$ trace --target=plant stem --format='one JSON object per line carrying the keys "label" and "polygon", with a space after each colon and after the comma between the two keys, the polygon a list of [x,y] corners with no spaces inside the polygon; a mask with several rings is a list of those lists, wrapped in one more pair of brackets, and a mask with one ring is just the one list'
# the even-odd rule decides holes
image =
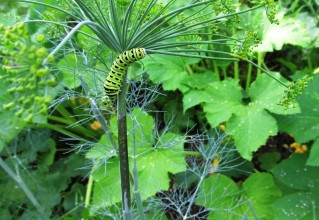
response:
{"label": "plant stem", "polygon": [[43,215],[43,209],[30,190],[22,179],[14,173],[10,167],[6,164],[4,160],[0,157],[0,166],[13,180],[17,182],[20,187],[24,192],[31,202],[35,207],[40,214]]}
{"label": "plant stem", "polygon": [[127,132],[126,111],[126,93],[128,86],[125,75],[123,82],[120,93],[119,92],[117,103],[117,109],[118,131],[118,142],[119,152],[120,170],[121,182],[122,204],[122,208],[124,220],[132,219],[131,208],[131,203],[130,180],[129,168],[128,153]]}
{"label": "plant stem", "polygon": [[252,72],[252,64],[248,63],[247,77],[246,80],[246,88],[245,88],[247,91],[250,85]]}
{"label": "plant stem", "polygon": [[269,76],[275,80],[279,83],[287,88],[289,87],[283,82],[279,79],[277,78],[266,70],[260,66],[257,65],[259,64],[256,64],[248,59],[236,54],[230,54],[234,57],[237,57],[239,59],[247,62],[258,69],[258,71],[259,69],[261,73],[262,72],[266,73]]}
{"label": "plant stem", "polygon": [[80,124],[75,124],[63,118],[55,116],[50,115],[49,117],[48,115],[48,119],[53,121],[62,123],[68,127],[71,127],[73,132],[74,130],[75,132],[87,137],[93,137],[95,136],[95,132],[94,132],[88,128],[86,128]]}
{"label": "plant stem", "polygon": [[235,80],[239,80],[239,66],[238,61],[235,61],[234,64],[234,78]]}
{"label": "plant stem", "polygon": [[[138,174],[136,160],[137,158],[136,153],[135,136],[134,129],[132,129],[133,146],[133,174],[134,192],[134,196],[137,208],[139,215],[139,219],[142,220],[146,220],[146,217],[145,217],[143,205],[139,188],[138,181]],[[132,128],[134,128],[136,127],[135,122],[136,121],[132,120]]]}
{"label": "plant stem", "polygon": [[65,128],[57,125],[56,125],[45,123],[41,124],[35,124],[37,125],[33,124],[27,125],[27,127],[36,128],[47,128],[53,130],[54,130],[61,133],[76,139],[81,140],[83,139],[83,137],[76,134],[70,131],[63,129]]}
{"label": "plant stem", "polygon": [[89,206],[91,198],[92,191],[93,185],[93,181],[94,177],[93,176],[93,172],[95,164],[94,165],[90,174],[87,186],[86,194],[85,198],[85,202],[84,204],[86,209]]}
{"label": "plant stem", "polygon": [[[263,56],[262,52],[258,52],[258,58],[257,65],[260,66],[261,66],[263,60]],[[258,68],[257,71],[257,75],[258,77],[261,73],[261,69]]]}
{"label": "plant stem", "polygon": [[44,66],[47,62],[47,59],[50,57],[55,55],[67,42],[83,25],[91,24],[95,24],[93,22],[89,21],[83,21],[79,23],[67,34],[67,35],[59,44],[47,57],[48,58],[44,59],[43,64]]}
{"label": "plant stem", "polygon": [[220,72],[218,68],[218,66],[216,62],[217,61],[212,61],[213,63],[214,71],[217,75],[219,82],[221,79]]}

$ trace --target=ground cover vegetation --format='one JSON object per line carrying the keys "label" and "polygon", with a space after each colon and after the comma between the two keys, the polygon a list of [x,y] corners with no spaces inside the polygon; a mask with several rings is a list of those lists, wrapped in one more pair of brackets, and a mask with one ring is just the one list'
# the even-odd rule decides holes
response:
{"label": "ground cover vegetation", "polygon": [[319,56],[319,0],[276,1],[270,0],[239,1],[233,0],[71,0],[2,0],[0,8],[0,77],[2,84],[0,88],[0,148],[1,152],[0,165],[0,216],[4,219],[162,219],[317,219],[319,215],[318,205],[319,201],[318,177],[319,165]]}

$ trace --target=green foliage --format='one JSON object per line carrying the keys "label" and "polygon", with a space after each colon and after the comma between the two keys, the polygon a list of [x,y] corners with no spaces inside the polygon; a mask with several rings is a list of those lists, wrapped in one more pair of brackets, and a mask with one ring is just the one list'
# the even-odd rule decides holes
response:
{"label": "green foliage", "polygon": [[[315,210],[315,206],[318,202],[318,192],[317,185],[319,181],[317,173],[318,173],[318,167],[311,167],[306,165],[307,156],[306,154],[302,155],[295,154],[290,158],[280,163],[271,170],[275,177],[277,179],[284,184],[283,188],[291,188],[295,189],[295,193],[287,193],[281,198],[274,203],[273,206],[276,215],[276,219],[284,219],[299,218],[308,219],[317,218],[318,214]],[[295,178],[297,177],[303,177],[301,178]]]}
{"label": "green foliage", "polygon": [[238,216],[248,218],[253,218],[257,216],[261,216],[266,219],[273,219],[273,212],[271,206],[275,200],[281,196],[281,192],[275,184],[271,175],[263,173],[257,173],[250,176],[244,183],[240,190],[237,186],[231,179],[222,175],[215,175],[204,180],[195,203],[205,206],[208,210],[212,210],[207,219],[236,219]]}
{"label": "green foliage", "polygon": [[231,79],[219,82],[211,83],[203,95],[206,97],[203,106],[208,122],[214,127],[221,123],[226,122],[227,133],[231,134],[233,137],[238,150],[244,158],[251,159],[252,152],[257,150],[260,145],[264,144],[269,135],[273,135],[277,133],[278,129],[275,119],[270,115],[268,111],[280,114],[290,114],[298,111],[298,109],[285,110],[283,107],[276,105],[280,98],[284,88],[277,85],[277,83],[266,75],[260,75],[252,85],[245,99],[250,101],[246,104],[244,101],[243,93],[241,88],[235,80]]}
{"label": "green foliage", "polygon": [[263,169],[268,171],[273,167],[279,162],[281,156],[280,155],[278,152],[270,152],[272,153],[267,153],[259,157],[258,160],[260,163],[260,167]]}
{"label": "green foliage", "polygon": [[[123,219],[118,144],[118,130],[113,103],[103,104],[103,82],[114,58],[127,49],[138,47],[146,48],[147,57],[133,66],[128,78],[131,82],[127,104],[128,115],[127,119],[130,173],[133,203],[131,207],[134,219],[180,219],[196,218],[203,219],[312,219],[317,218],[319,150],[318,125],[318,75],[303,75],[318,71],[318,27],[318,2],[303,1],[281,2],[286,8],[276,18],[276,3],[271,0],[245,1],[245,5],[233,0],[176,1],[172,0],[110,0],[38,1],[25,0],[21,1],[3,1],[0,10],[11,13],[0,18],[0,57],[2,85],[0,89],[0,123],[1,177],[0,186],[2,198],[0,216],[5,219]],[[291,132],[296,142],[306,144],[304,151],[293,151],[292,146],[282,140],[265,146],[255,153],[268,137],[279,132]],[[148,93],[165,95],[149,107],[155,112],[149,113]],[[271,76],[288,85],[286,89],[261,71],[269,74],[268,68],[273,71]],[[162,85],[159,91],[154,91],[154,87],[148,87],[147,75],[152,83]],[[250,67],[257,66],[246,58],[254,59],[257,54],[258,73]],[[56,111],[47,113],[52,98],[56,98],[52,106]],[[263,8],[271,22],[280,24],[271,26],[265,19]],[[67,146],[60,138],[71,135]],[[296,81],[290,83],[277,73]],[[211,133],[207,130],[219,127],[220,131]],[[265,41],[257,48],[252,48],[260,43],[259,38]],[[185,130],[189,133],[185,136],[178,134]],[[44,20],[44,24],[29,19]],[[86,155],[75,154],[74,149]],[[23,19],[26,23],[14,24]],[[56,59],[49,63],[51,55]],[[29,6],[26,17],[25,5]]]}
{"label": "green foliage", "polygon": [[[24,219],[47,219],[61,213],[54,213],[52,207],[60,208],[60,212],[63,208],[58,206],[62,202],[64,190],[68,196],[67,187],[72,185],[71,178],[79,176],[82,178],[85,174],[83,171],[75,171],[83,162],[83,158],[75,154],[67,158],[63,158],[57,161],[54,160],[56,153],[56,143],[50,137],[48,130],[34,130],[31,132],[24,132],[18,136],[17,141],[13,141],[7,149],[5,154],[3,151],[2,155],[7,158],[5,162],[16,174],[20,180],[18,183],[7,174],[10,174],[1,169],[1,194],[6,195],[1,202],[1,212],[7,210],[6,215],[10,218],[15,219],[19,218]],[[41,204],[41,212],[33,206],[30,200],[30,196],[24,191],[22,181],[35,197],[39,204]],[[74,202],[75,197],[69,201],[74,200],[73,206],[64,206],[65,210],[72,210],[75,204],[80,201],[84,193],[83,188],[71,193],[78,196],[79,200]]]}
{"label": "green foliage", "polygon": [[256,50],[262,52],[272,52],[275,50],[281,50],[285,44],[289,44],[303,47],[305,48],[318,47],[319,43],[316,33],[318,33],[318,28],[317,28],[313,18],[307,13],[301,13],[296,16],[284,16],[283,12],[281,12],[279,21],[279,25],[272,25],[266,26],[264,36],[263,34],[262,42]]}
{"label": "green foliage", "polygon": [[[298,143],[304,143],[308,142],[312,140],[318,140],[319,135],[318,130],[318,116],[317,112],[318,110],[319,96],[319,92],[317,86],[319,82],[319,78],[318,75],[314,75],[314,80],[310,83],[308,88],[306,88],[301,96],[297,98],[299,104],[301,109],[300,113],[287,116],[275,116],[279,122],[279,128],[284,131],[294,134],[294,137]],[[309,165],[313,165],[318,166],[318,162],[313,159],[319,157],[318,152],[316,143],[314,144],[310,156]]]}
{"label": "green foliage", "polygon": [[[47,107],[51,100],[50,94],[46,93],[47,86],[55,86],[56,82],[54,77],[50,75],[50,70],[42,64],[43,60],[47,57],[48,53],[47,49],[44,47],[45,39],[45,35],[37,35],[35,41],[33,41],[26,26],[22,23],[18,23],[12,27],[5,27],[0,24],[0,34],[1,74],[1,78],[4,79],[7,91],[6,102],[1,106],[2,110],[13,110],[16,116],[23,118],[25,122],[30,122],[34,120],[39,122],[45,120],[41,115],[47,115]],[[50,57],[51,62],[54,57]]]}
{"label": "green foliage", "polygon": [[83,58],[79,56],[77,56],[73,53],[74,54],[69,54],[65,56],[65,58],[60,60],[57,64],[58,69],[61,71],[58,75],[59,79],[59,82],[64,86],[70,89],[73,89],[78,87],[82,84],[81,83],[78,76],[80,71],[81,73],[83,70],[82,68]]}
{"label": "green foliage", "polygon": [[16,0],[4,0],[1,2],[0,11],[2,13],[6,12],[15,7],[17,7],[18,3],[18,1]]}
{"label": "green foliage", "polygon": [[183,83],[186,79],[188,77],[187,66],[191,64],[197,63],[200,59],[188,58],[184,58],[176,57],[161,55],[153,55],[149,58],[142,61],[148,70],[147,72],[149,76],[151,81],[156,84],[161,83],[163,84],[163,90],[171,90],[173,91],[177,89],[184,92],[187,88]]}
{"label": "green foliage", "polygon": [[[161,134],[155,138],[158,131],[154,130],[155,125],[152,117],[137,109],[135,109],[130,117],[127,118],[128,122],[128,130],[130,134],[128,138],[130,167],[133,168],[133,162],[136,163],[139,185],[143,186],[140,190],[142,201],[154,195],[160,190],[168,189],[170,180],[168,173],[177,173],[185,170],[186,166],[183,154],[183,147],[184,137],[169,132]],[[87,154],[87,158],[102,160],[102,164],[96,164],[97,168],[95,168],[94,179],[96,183],[94,189],[94,200],[93,205],[99,208],[112,205],[121,202],[119,170],[119,160],[113,148],[109,144],[103,135],[101,141],[92,148]],[[117,135],[117,128],[115,125],[111,127],[113,135]],[[108,159],[104,165],[103,159]],[[116,120],[112,120],[111,123],[114,124]]]}
{"label": "green foliage", "polygon": [[287,108],[292,104],[291,103],[295,102],[297,95],[301,95],[304,89],[308,86],[308,82],[314,79],[312,78],[314,77],[309,77],[307,74],[300,79],[293,83],[290,83],[287,90],[285,91],[286,95],[280,100],[279,104]]}

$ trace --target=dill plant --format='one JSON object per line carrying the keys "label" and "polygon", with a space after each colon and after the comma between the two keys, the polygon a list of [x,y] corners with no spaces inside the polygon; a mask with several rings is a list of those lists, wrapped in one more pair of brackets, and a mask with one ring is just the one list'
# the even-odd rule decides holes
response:
{"label": "dill plant", "polygon": [[[224,61],[233,61],[244,60],[249,62],[248,55],[253,42],[253,34],[248,33],[246,39],[235,39],[231,37],[231,33],[219,31],[220,28],[236,29],[241,14],[263,7],[267,9],[270,19],[274,19],[274,2],[270,0],[256,2],[254,7],[240,11],[232,0],[196,0],[182,1],[170,0],[166,1],[154,0],[130,0],[84,0],[62,1],[59,6],[52,5],[33,0],[22,0],[20,2],[36,4],[49,8],[65,15],[66,19],[62,21],[56,20],[34,19],[27,22],[44,22],[59,25],[67,30],[67,34],[41,64],[48,65],[49,58],[61,54],[62,48],[71,42],[71,49],[74,45],[73,35],[82,34],[96,42],[96,47],[106,47],[109,54],[117,56],[123,52],[132,48],[145,48],[147,55],[158,54],[186,57],[210,59]],[[138,94],[141,90],[138,85],[134,88],[128,97],[127,92],[129,86],[127,73],[117,99],[116,111],[117,117],[118,141],[118,149],[115,142],[110,135],[110,128],[106,123],[103,116],[101,99],[90,99],[91,111],[100,122],[107,136],[108,151],[114,153],[94,162],[101,166],[118,153],[120,164],[122,203],[122,213],[118,214],[125,219],[131,219],[133,215],[132,209],[128,152],[127,121],[127,109],[129,117],[134,118],[131,111],[137,106],[146,109],[147,103],[156,97],[157,92],[151,88],[145,93]],[[202,148],[198,148],[199,154],[205,157],[203,168],[198,174],[201,180],[211,172],[213,167],[209,166],[217,155],[216,153],[205,155],[209,152],[201,152]],[[184,220],[191,217],[190,210],[191,204],[195,202],[195,198],[201,184],[197,188],[186,200],[188,202],[186,212],[180,211],[184,205],[177,205],[176,210]],[[139,219],[145,219],[142,202],[139,193],[135,194]],[[86,96],[91,96],[94,92],[82,76],[78,74]],[[133,169],[134,186],[137,186],[137,173],[135,169],[136,163]],[[100,62],[107,64],[106,57],[100,56]],[[89,27],[90,31],[84,31],[83,27]],[[101,89],[97,89],[95,93],[102,93]],[[219,50],[217,46],[228,48]],[[88,182],[92,183],[92,174]],[[90,191],[86,196],[90,198]],[[85,66],[90,64],[84,61]],[[139,188],[133,188],[137,192]],[[262,69],[267,75],[268,72]],[[137,123],[137,127],[142,126]],[[101,97],[101,94],[95,95]]]}

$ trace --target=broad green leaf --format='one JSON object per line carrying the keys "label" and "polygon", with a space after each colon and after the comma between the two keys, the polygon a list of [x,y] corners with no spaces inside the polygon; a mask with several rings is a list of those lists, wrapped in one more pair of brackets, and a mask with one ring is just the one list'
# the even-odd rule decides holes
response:
{"label": "broad green leaf", "polygon": [[[86,186],[80,183],[77,182],[73,184],[70,190],[64,194],[63,201],[63,206],[65,210],[70,211],[72,210],[72,211],[69,215],[69,217],[74,216],[73,220],[74,219],[78,219],[82,217],[83,217],[82,214],[83,209],[82,205],[81,205],[83,201],[82,201],[85,196],[86,188]],[[76,208],[76,210],[74,210],[72,209]]]}
{"label": "broad green leaf", "polygon": [[319,177],[318,175],[319,171],[319,167],[313,167],[305,165],[306,164],[307,156],[306,154],[297,154],[295,153],[292,157],[285,160],[280,163],[271,170],[275,177],[287,186],[300,190],[314,190],[318,186],[319,182]]}
{"label": "broad green leaf", "polygon": [[307,161],[307,165],[310,166],[319,166],[319,138],[317,139],[316,140],[316,141],[312,144],[310,153],[309,157]]}
{"label": "broad green leaf", "polygon": [[219,124],[228,120],[234,112],[237,112],[241,106],[242,97],[241,88],[236,80],[231,79],[227,79],[227,80],[211,83],[203,95],[206,100],[203,106],[208,121],[212,127],[218,126]]}
{"label": "broad green leaf", "polygon": [[22,119],[18,118],[14,115],[14,112],[4,111],[1,113],[0,114],[0,152],[5,145],[5,144],[9,142],[22,130],[25,125],[25,124]]}
{"label": "broad green leaf", "polygon": [[202,94],[204,94],[204,90],[208,87],[210,83],[218,81],[218,76],[217,74],[213,72],[207,71],[207,72],[199,74],[193,74],[186,77],[183,83],[185,85],[189,88],[185,92],[184,90],[183,101],[183,112],[185,113],[187,109],[188,109],[201,103],[206,101],[206,97]]}
{"label": "broad green leaf", "polygon": [[209,177],[202,180],[196,201],[196,204],[203,206],[208,209],[213,209],[218,211],[220,209],[232,208],[232,206],[235,206],[234,202],[239,194],[238,188],[235,182],[230,178],[226,176],[221,174],[217,174]]}
{"label": "broad green leaf", "polygon": [[188,109],[197,105],[207,100],[206,99],[203,95],[205,91],[201,90],[192,89],[190,90],[184,94],[183,99],[183,112],[185,113],[187,109]]}
{"label": "broad green leaf", "polygon": [[[287,115],[286,114],[300,113],[299,107],[292,108],[286,109],[282,106],[278,104],[280,100],[285,94],[286,87],[285,87],[275,80],[266,74],[260,74],[257,78],[251,85],[249,89],[249,94],[253,103],[257,105],[274,113]],[[284,83],[287,83],[287,80],[285,80],[277,73],[271,73],[274,77]]]}
{"label": "broad green leaf", "polygon": [[[196,204],[198,200],[205,202],[199,204],[212,209],[208,217],[209,220],[217,220],[222,219],[228,220],[257,218],[266,219],[271,219],[274,217],[271,205],[275,200],[281,196],[281,192],[275,184],[271,175],[266,173],[255,173],[248,178],[244,183],[242,187],[242,191],[238,191],[236,184],[230,179],[218,179],[214,182],[209,182],[209,186],[204,193],[200,190]],[[212,194],[214,197],[212,202],[210,194],[215,191],[212,190],[219,190],[218,194]],[[208,205],[215,202],[215,206],[210,206]],[[216,188],[218,186],[221,188]]]}
{"label": "broad green leaf", "polygon": [[[97,47],[98,42],[90,39],[89,37],[83,34],[84,33],[90,35],[95,37],[95,35],[93,31],[87,26],[82,26],[80,30],[81,32],[80,32],[76,35],[77,41],[81,47],[82,48],[90,49],[90,46],[94,46]],[[81,33],[82,31],[83,33]]]}
{"label": "broad green leaf", "polygon": [[262,219],[273,219],[274,215],[273,216],[273,211],[271,207],[271,204],[282,195],[281,191],[279,189],[276,185],[271,174],[265,173],[255,173],[248,178],[243,184],[242,188],[243,190],[244,198],[248,200],[248,203],[245,203],[246,206],[251,208],[254,211],[248,212],[252,218],[256,215]]}
{"label": "broad green leaf", "polygon": [[311,17],[309,15],[305,15],[309,18],[306,20],[298,18],[288,17],[283,17],[283,11],[279,20],[280,24],[278,25],[273,24],[268,26],[265,32],[262,40],[262,44],[257,47],[255,51],[264,52],[271,52],[275,50],[281,50],[284,44],[289,44],[304,47],[311,47],[312,37],[310,33],[314,31],[313,27],[312,29],[307,28],[309,24],[315,27],[314,23]]}
{"label": "broad green leaf", "polygon": [[150,150],[137,158],[138,180],[140,188],[141,195],[143,200],[150,197],[155,195],[159,191],[168,189],[170,180],[168,173],[176,173],[181,172],[186,170],[186,165],[184,157],[181,146],[174,147],[166,149],[165,148],[159,149],[155,148]]}
{"label": "broad green leaf", "polygon": [[129,116],[127,120],[127,128],[129,136],[128,137],[128,141],[131,147],[136,146],[134,147],[143,146],[151,146],[152,138],[154,130],[155,125],[154,118],[141,110],[136,108],[133,111]]}
{"label": "broad green leaf", "polygon": [[192,74],[187,76],[182,83],[186,86],[192,89],[206,89],[209,84],[213,82],[219,81],[218,74],[215,73],[210,71],[205,71],[207,72],[196,74]]}
{"label": "broad green leaf", "polygon": [[83,58],[72,53],[67,55],[66,54],[65,58],[60,60],[57,64],[58,68],[61,72],[58,75],[60,83],[61,83],[65,86],[70,89],[73,89],[79,86],[80,86],[81,83],[78,77],[79,73],[78,71],[81,71],[82,59]]}
{"label": "broad green leaf", "polygon": [[[129,146],[133,147],[134,146],[150,146],[152,141],[152,137],[154,130],[155,123],[153,117],[144,112],[139,109],[135,108],[127,117],[127,122],[128,142]],[[115,137],[116,140],[118,136],[117,132],[117,118],[113,117],[110,122],[111,126],[111,130]]]}
{"label": "broad green leaf", "polygon": [[56,150],[56,148],[54,140],[50,138],[46,141],[45,142],[48,147],[47,152],[46,150],[45,154],[41,154],[38,159],[38,163],[39,169],[40,170],[44,172],[50,171],[49,170],[49,168],[54,162]]}
{"label": "broad green leaf", "polygon": [[99,142],[94,145],[86,154],[86,158],[91,159],[96,159],[101,160],[106,158],[110,158],[117,155],[117,154],[116,150],[112,146],[109,138],[111,136],[103,135],[99,141]]}
{"label": "broad green leaf", "polygon": [[310,219],[316,219],[319,217],[319,213],[317,212],[316,205],[319,202],[318,195],[315,195],[310,192],[299,192],[293,194],[287,195],[275,201],[272,206],[274,213],[275,220],[280,220],[303,219],[305,220]]}
{"label": "broad green leaf", "polygon": [[312,96],[304,94],[300,97],[299,102],[301,110],[301,113],[292,115],[284,116],[276,116],[278,123],[280,131],[285,131],[294,135],[296,142],[300,143],[304,143],[315,139],[319,137],[319,101],[319,97]]}
{"label": "broad green leaf", "polygon": [[227,127],[226,132],[231,135],[234,139],[236,147],[241,156],[248,160],[251,160],[253,152],[257,150],[260,146],[264,144],[269,136],[277,134],[277,127],[276,120],[266,111],[255,105],[249,105],[242,108],[234,114],[232,116],[227,123]]}
{"label": "broad green leaf", "polygon": [[[138,155],[136,160],[138,172],[138,183],[140,187],[140,192],[143,200],[155,195],[156,192],[168,189],[170,180],[168,173],[176,173],[184,171],[186,169],[186,165],[182,151],[184,146],[180,142],[177,146],[173,146],[170,148],[154,148],[148,147],[144,149],[140,149],[140,155]],[[94,204],[98,207],[108,206],[114,203],[121,202],[121,188],[119,169],[119,162],[117,157],[108,160],[106,164],[98,169],[97,174],[94,175],[95,184],[94,191]],[[130,158],[130,170],[133,167],[132,158]]]}
{"label": "broad green leaf", "polygon": [[261,168],[268,171],[269,170],[275,166],[281,158],[281,156],[279,152],[271,152],[261,155],[258,159],[258,160],[260,163],[260,168]]}
{"label": "broad green leaf", "polygon": [[119,168],[119,161],[117,157],[113,157],[115,158],[110,159],[103,165],[97,169],[97,172],[93,174],[94,179],[93,198],[93,205],[97,208],[101,207],[110,206],[121,201],[121,186]]}
{"label": "broad green leaf", "polygon": [[153,209],[149,211],[146,214],[146,220],[169,220],[166,215],[164,211],[162,210],[155,210]]}
{"label": "broad green leaf", "polygon": [[185,58],[169,56],[161,55],[152,55],[152,59],[146,57],[143,62],[152,82],[157,83],[163,83],[163,90],[174,90],[178,89],[182,91],[186,90],[188,88],[182,83],[188,75],[186,65],[198,62],[199,59],[189,58]]}
{"label": "broad green leaf", "polygon": [[[131,115],[127,118],[130,151],[129,149],[130,170],[133,170],[133,159],[136,159],[138,175],[138,183],[141,187],[140,192],[143,200],[155,195],[158,191],[168,189],[170,180],[167,173],[176,173],[185,171],[186,167],[186,163],[184,158],[183,151],[184,137],[171,133],[167,133],[159,137],[155,141],[154,134],[154,119],[144,112],[138,109],[134,109]],[[105,166],[97,167],[97,173],[94,177],[96,182],[94,190],[94,203],[95,207],[109,206],[113,203],[121,202],[119,170],[119,161],[114,151],[107,142],[107,138],[103,136],[98,144],[97,143],[87,155],[87,157],[96,159],[112,158],[107,160]],[[116,126],[111,126],[111,131],[116,132]],[[115,124],[115,119],[112,119],[111,124]],[[133,149],[136,149],[136,155],[133,154]],[[132,135],[136,135],[134,139]],[[110,149],[112,153],[110,155]]]}

